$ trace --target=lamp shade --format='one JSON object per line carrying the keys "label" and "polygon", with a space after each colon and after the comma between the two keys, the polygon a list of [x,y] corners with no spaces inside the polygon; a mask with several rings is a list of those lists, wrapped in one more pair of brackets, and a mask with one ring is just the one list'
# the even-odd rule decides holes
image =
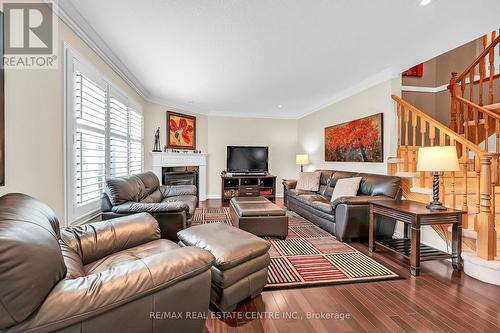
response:
{"label": "lamp shade", "polygon": [[299,165],[305,165],[309,164],[309,158],[307,154],[297,154],[296,157],[296,164]]}
{"label": "lamp shade", "polygon": [[437,146],[433,147],[423,147],[419,148],[418,154],[417,171],[441,172],[448,171],[459,171],[459,160],[458,162],[456,147],[454,146]]}

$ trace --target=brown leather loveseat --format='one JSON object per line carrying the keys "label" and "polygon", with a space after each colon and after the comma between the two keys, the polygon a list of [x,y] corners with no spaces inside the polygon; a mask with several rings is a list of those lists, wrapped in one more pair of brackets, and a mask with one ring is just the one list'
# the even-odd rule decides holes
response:
{"label": "brown leather loveseat", "polygon": [[181,248],[169,240],[161,239],[158,223],[149,214],[145,213],[59,230],[59,222],[49,207],[28,196],[20,194],[8,194],[0,198],[0,333],[27,332],[52,332],[79,333],[102,332],[202,332],[205,320],[202,315],[207,313],[210,297],[211,275],[210,271],[214,258],[208,251],[194,247]]}
{"label": "brown leather loveseat", "polygon": [[[285,206],[301,215],[337,237],[341,241],[350,242],[352,238],[364,238],[368,236],[369,202],[375,200],[400,200],[402,195],[401,182],[399,177],[374,174],[329,170],[316,170],[321,171],[320,184],[317,192],[304,191],[295,189],[297,180],[283,180]],[[340,178],[362,177],[357,197],[342,197],[330,202],[334,187]],[[378,223],[377,236],[382,237],[392,237],[395,227],[395,221],[387,221],[383,223]]]}
{"label": "brown leather loveseat", "polygon": [[177,242],[177,232],[190,226],[190,221],[194,214],[198,203],[196,186],[190,185],[161,186],[157,176],[152,172],[147,172],[130,176],[107,179],[105,192],[101,195],[101,204],[102,218],[105,220],[142,212],[148,212],[157,220],[160,226],[161,233],[161,237]]}

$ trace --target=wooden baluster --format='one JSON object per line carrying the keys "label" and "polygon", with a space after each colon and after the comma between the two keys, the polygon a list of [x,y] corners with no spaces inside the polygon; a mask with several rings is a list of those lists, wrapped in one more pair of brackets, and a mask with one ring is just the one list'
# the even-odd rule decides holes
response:
{"label": "wooden baluster", "polygon": [[[489,77],[489,83],[488,102],[489,104],[493,104],[494,97],[493,94],[493,81],[495,73],[494,58],[494,54],[495,48],[491,48],[489,52],[489,66],[490,70]],[[491,40],[493,41],[496,37],[496,31],[493,31],[491,35]]]}
{"label": "wooden baluster", "polygon": [[484,150],[487,152],[489,151],[488,147],[489,131],[489,116],[486,114],[485,113],[483,118],[485,123],[484,122],[485,138],[485,146]]}
{"label": "wooden baluster", "polygon": [[409,161],[411,157],[411,155],[409,149],[409,120],[410,116],[409,111],[407,108],[403,107],[404,115],[404,123],[405,121],[404,132],[405,136],[403,137],[405,138],[404,143],[406,152],[405,165],[405,170],[403,171],[409,171]]}
{"label": "wooden baluster", "polygon": [[[445,202],[446,197],[445,188],[445,180],[444,173],[439,183],[439,190],[440,196],[440,200],[446,207]],[[441,130],[439,130],[439,146],[446,146],[446,138],[444,132]]]}
{"label": "wooden baluster", "polygon": [[[450,92],[451,96],[450,113],[450,128],[460,134],[459,118],[457,104],[455,98],[458,94],[458,91],[457,72],[452,72],[452,76],[450,80],[449,87]],[[421,146],[424,146],[423,142]]]}
{"label": "wooden baluster", "polygon": [[433,124],[429,123],[429,132],[430,146],[435,146],[435,136],[436,132],[435,127]]}
{"label": "wooden baluster", "polygon": [[467,197],[468,190],[468,150],[465,145],[462,145],[462,149],[463,181],[463,187],[462,202],[462,206],[461,210],[464,212],[462,224],[463,228],[467,228],[468,224],[468,195]]}
{"label": "wooden baluster", "polygon": [[475,209],[474,220],[474,230],[478,232],[478,221],[480,209],[481,194],[481,180],[480,182],[481,172],[480,157],[476,153],[474,157],[474,170],[476,173],[476,188],[475,203],[476,211]]}
{"label": "wooden baluster", "polygon": [[412,112],[412,146],[413,154],[411,162],[411,172],[416,172],[417,156],[417,152],[418,150],[416,142],[417,124],[417,116],[416,112]]}
{"label": "wooden baluster", "polygon": [[481,258],[487,260],[493,260],[496,254],[496,237],[494,216],[491,207],[491,174],[490,170],[491,164],[491,156],[484,155],[480,157],[481,177],[481,193],[480,197],[481,201],[480,206],[480,212],[478,220],[477,247],[477,255]]}
{"label": "wooden baluster", "polygon": [[397,148],[398,146],[397,157],[400,158],[401,158],[401,154],[400,150],[401,144],[401,138],[402,134],[401,129],[401,120],[402,122],[401,115],[401,106],[398,102],[397,105]]}
{"label": "wooden baluster", "polygon": [[[474,126],[470,127],[469,126],[468,122],[465,122],[465,124],[466,128],[471,128],[474,132],[474,143],[478,144],[479,140],[479,114],[477,110],[475,110],[470,106],[468,106],[468,113],[472,113],[473,118],[473,122]],[[474,96],[473,92],[474,84],[473,85],[474,79],[474,71],[472,68],[469,74],[469,83],[470,87],[469,92],[469,99],[470,101],[474,101]]]}
{"label": "wooden baluster", "polygon": [[[455,181],[455,173],[453,170],[450,175],[450,194],[451,200],[450,204],[451,208],[455,209],[456,207],[456,200]],[[456,146],[455,140],[454,139],[450,137],[449,140],[450,147],[451,146]]]}
{"label": "wooden baluster", "polygon": [[[422,147],[425,146],[426,142],[425,143],[426,136],[427,122],[423,120],[425,119],[420,118],[420,123],[421,141],[421,145]],[[425,187],[426,175],[426,173],[424,172],[420,172],[420,180],[419,178],[420,186],[421,188]]]}
{"label": "wooden baluster", "polygon": [[[468,138],[468,126],[464,126],[464,122],[465,122],[469,119],[469,115],[467,114],[466,113],[466,109],[463,103],[459,103],[459,109],[463,119],[461,119],[460,124],[460,128],[464,128],[462,129],[464,130],[458,133],[465,133],[465,138],[469,139]],[[464,76],[461,81],[461,97],[465,98],[465,91],[466,83],[465,76]]]}
{"label": "wooden baluster", "polygon": [[[479,76],[480,74],[479,83],[479,105],[483,107],[483,81],[485,77],[486,73],[485,63],[485,59],[484,57],[480,59],[479,68]],[[487,36],[485,35],[482,40],[483,42],[483,50],[486,49],[487,45]]]}

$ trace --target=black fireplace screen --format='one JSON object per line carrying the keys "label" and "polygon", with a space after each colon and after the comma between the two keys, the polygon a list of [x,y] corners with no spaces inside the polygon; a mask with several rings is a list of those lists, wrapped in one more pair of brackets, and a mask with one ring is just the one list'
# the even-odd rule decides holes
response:
{"label": "black fireplace screen", "polygon": [[198,167],[162,167],[162,185],[194,185],[198,188]]}

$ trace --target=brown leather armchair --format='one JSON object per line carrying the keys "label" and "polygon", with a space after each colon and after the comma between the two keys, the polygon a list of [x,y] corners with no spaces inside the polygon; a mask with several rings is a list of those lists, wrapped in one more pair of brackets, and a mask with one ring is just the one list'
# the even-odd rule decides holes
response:
{"label": "brown leather armchair", "polygon": [[[28,196],[20,194],[9,194],[0,198],[0,332],[135,332],[202,332],[204,325],[203,314],[207,313],[210,296],[210,271],[214,258],[209,252],[195,247],[180,248],[176,243],[160,238],[160,230],[157,222],[151,215],[144,213],[59,230],[58,221],[49,207]],[[173,320],[172,313],[182,314]],[[195,312],[199,317],[189,315]]]}
{"label": "brown leather armchair", "polygon": [[106,188],[101,197],[101,203],[102,219],[106,220],[137,213],[144,212],[150,213],[158,222],[160,226],[161,238],[165,238],[177,242],[177,232],[190,226],[198,202],[196,185],[188,185],[161,186],[157,176],[152,172],[147,172],[125,177],[113,178],[106,180]]}

